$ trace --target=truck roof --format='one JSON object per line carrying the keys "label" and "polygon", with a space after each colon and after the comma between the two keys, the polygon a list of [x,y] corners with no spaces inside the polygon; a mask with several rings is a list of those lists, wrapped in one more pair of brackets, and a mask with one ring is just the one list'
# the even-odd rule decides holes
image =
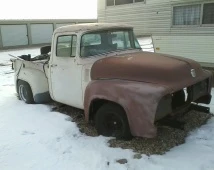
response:
{"label": "truck roof", "polygon": [[103,30],[111,28],[133,28],[133,27],[126,25],[121,24],[107,23],[86,23],[84,24],[77,24],[65,26],[60,27],[55,30],[54,33],[69,32],[88,31]]}

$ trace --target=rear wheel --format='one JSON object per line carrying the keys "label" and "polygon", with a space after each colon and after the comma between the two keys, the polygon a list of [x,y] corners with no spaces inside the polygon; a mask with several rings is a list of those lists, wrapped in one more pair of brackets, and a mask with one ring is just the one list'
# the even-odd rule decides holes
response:
{"label": "rear wheel", "polygon": [[102,106],[101,107],[97,112],[95,116],[95,124],[98,134],[109,137],[110,136],[116,137],[118,139],[123,139],[127,140],[131,139],[131,135],[129,126],[125,111],[118,105],[116,104],[111,103],[107,103]]}
{"label": "rear wheel", "polygon": [[27,82],[20,80],[18,82],[18,88],[17,86],[19,98],[25,102],[25,103],[29,104],[33,104],[34,102],[32,91],[30,86]]}

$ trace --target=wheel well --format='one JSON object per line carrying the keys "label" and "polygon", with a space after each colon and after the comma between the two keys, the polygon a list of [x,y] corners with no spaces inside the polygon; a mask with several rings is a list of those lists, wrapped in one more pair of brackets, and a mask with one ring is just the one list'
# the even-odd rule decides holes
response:
{"label": "wheel well", "polygon": [[102,99],[96,99],[92,101],[90,105],[89,114],[89,121],[93,121],[94,120],[94,116],[95,116],[99,108],[103,106],[104,104],[109,103],[113,103],[120,106],[123,110],[124,108],[119,104],[108,100]]}

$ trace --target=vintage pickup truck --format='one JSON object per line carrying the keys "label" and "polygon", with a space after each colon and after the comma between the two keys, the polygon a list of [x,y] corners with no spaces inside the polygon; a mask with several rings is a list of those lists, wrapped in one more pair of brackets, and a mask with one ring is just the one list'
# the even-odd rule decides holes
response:
{"label": "vintage pickup truck", "polygon": [[155,137],[157,132],[155,122],[169,115],[172,117],[178,113],[188,112],[192,103],[196,104],[201,103],[208,104],[211,99],[211,88],[212,76],[210,72],[202,69],[198,63],[190,59],[162,54],[151,53],[142,51],[134,34],[132,27],[123,25],[94,23],[95,24],[82,24],[60,27],[54,31],[52,41],[52,46],[50,50],[42,49],[42,54],[34,59],[29,56],[21,56],[17,59],[13,60],[13,64],[15,72],[15,79],[16,89],[20,98],[27,103],[44,103],[52,100],[84,110],[86,122],[94,121],[98,133],[105,136],[113,136],[119,138],[128,138],[132,136],[145,137],[150,138]]}

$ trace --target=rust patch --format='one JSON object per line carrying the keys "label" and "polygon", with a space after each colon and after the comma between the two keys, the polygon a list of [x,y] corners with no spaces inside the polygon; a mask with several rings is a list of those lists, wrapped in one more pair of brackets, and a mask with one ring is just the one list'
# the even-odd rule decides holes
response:
{"label": "rust patch", "polygon": [[156,135],[156,128],[154,124],[155,116],[158,103],[161,98],[170,91],[164,87],[161,87],[156,85],[145,83],[128,81],[116,80],[105,80],[101,81],[97,81],[92,81],[88,86],[85,93],[85,98],[84,102],[85,114],[86,120],[89,121],[89,110],[91,102],[95,99],[103,99],[111,101],[117,103],[123,107],[127,115],[131,132],[133,136],[136,136],[152,138]]}
{"label": "rust patch", "polygon": [[[120,79],[124,80],[145,82],[149,83],[158,84],[162,86],[166,86],[174,91],[176,91],[189,86],[205,79],[211,76],[211,73],[207,71],[204,71],[198,63],[190,59],[183,58],[174,56],[160,54],[145,52],[134,52],[136,53],[125,54],[117,56],[108,57],[97,61],[93,64],[91,71],[91,80],[106,79]],[[192,69],[194,69],[197,77],[192,77],[191,72]]]}

